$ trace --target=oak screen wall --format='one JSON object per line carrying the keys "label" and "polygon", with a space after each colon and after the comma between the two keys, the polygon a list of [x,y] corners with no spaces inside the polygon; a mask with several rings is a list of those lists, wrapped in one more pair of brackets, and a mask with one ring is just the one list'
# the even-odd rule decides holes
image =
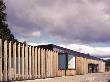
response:
{"label": "oak screen wall", "polygon": [[33,46],[23,44],[9,41],[5,40],[6,41],[2,41],[2,39],[0,39],[0,81],[18,80],[32,79],[41,78],[52,77],[56,77],[57,73],[58,65],[57,63],[58,59],[58,53],[54,51],[47,50],[42,48],[40,48]]}

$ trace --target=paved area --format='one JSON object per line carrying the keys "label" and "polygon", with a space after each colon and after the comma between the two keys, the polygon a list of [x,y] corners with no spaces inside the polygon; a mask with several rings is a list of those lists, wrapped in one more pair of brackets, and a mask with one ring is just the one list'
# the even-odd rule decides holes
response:
{"label": "paved area", "polygon": [[21,81],[15,81],[18,82],[110,82],[109,79],[110,81],[110,72],[105,72],[107,73],[98,73],[88,74],[82,75],[68,76],[58,77],[54,78],[40,79],[33,80]]}

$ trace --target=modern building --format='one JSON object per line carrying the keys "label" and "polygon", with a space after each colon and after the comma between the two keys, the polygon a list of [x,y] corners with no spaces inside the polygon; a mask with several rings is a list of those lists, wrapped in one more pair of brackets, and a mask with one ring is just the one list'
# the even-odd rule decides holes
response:
{"label": "modern building", "polygon": [[58,46],[53,44],[48,44],[50,45],[42,45],[38,46],[38,47],[54,51],[57,51],[58,53],[58,67],[57,76],[63,76],[74,75],[79,74],[94,73],[101,72],[105,72],[105,62],[101,59],[96,57],[90,56],[92,55],[82,53],[72,50]]}

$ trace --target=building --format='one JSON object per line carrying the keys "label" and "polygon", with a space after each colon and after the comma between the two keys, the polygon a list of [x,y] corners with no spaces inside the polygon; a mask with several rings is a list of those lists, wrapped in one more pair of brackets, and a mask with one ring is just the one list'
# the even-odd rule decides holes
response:
{"label": "building", "polygon": [[38,47],[50,50],[57,51],[58,53],[58,65],[57,76],[66,76],[80,74],[94,73],[101,72],[105,72],[105,63],[102,59],[95,57],[91,56],[88,54],[86,54],[75,51],[65,48],[55,45],[51,44],[47,45],[42,45],[38,46]]}
{"label": "building", "polygon": [[110,71],[110,59],[106,59],[108,60],[105,60],[105,68],[107,72]]}

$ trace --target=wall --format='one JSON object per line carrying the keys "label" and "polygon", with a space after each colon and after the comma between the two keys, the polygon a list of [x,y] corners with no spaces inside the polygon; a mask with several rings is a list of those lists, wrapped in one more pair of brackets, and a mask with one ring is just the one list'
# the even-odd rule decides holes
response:
{"label": "wall", "polygon": [[47,50],[42,48],[40,48],[33,46],[23,44],[14,42],[13,43],[10,41],[4,40],[6,41],[2,41],[2,39],[0,39],[0,81],[17,80],[35,79],[40,78],[55,77],[57,76],[57,72],[58,66],[57,68],[58,53],[54,51]]}
{"label": "wall", "polygon": [[101,60],[95,60],[82,57],[78,57],[77,55],[76,60],[76,73],[80,75],[81,74],[87,74],[88,72],[88,65],[89,63],[98,64],[99,66],[99,72],[105,72],[105,62],[104,62]]}

